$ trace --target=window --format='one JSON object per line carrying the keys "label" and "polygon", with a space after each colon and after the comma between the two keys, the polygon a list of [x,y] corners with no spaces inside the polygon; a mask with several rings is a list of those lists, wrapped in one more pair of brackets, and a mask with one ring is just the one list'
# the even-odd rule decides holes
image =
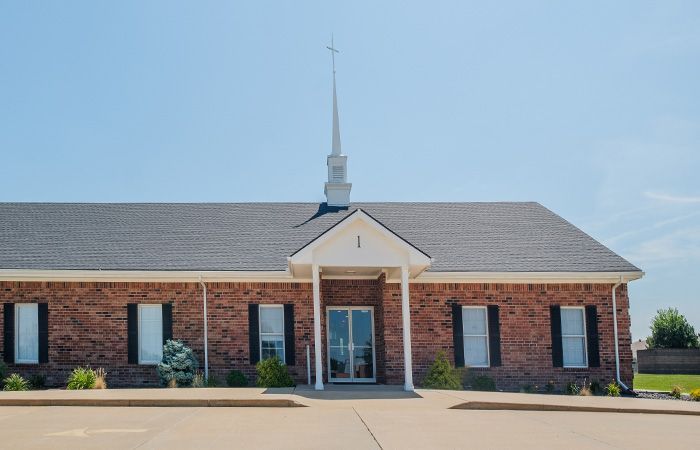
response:
{"label": "window", "polygon": [[38,364],[39,360],[39,343],[38,320],[38,304],[15,304],[15,363]]}
{"label": "window", "polygon": [[285,360],[284,335],[284,312],[283,305],[260,305],[259,311],[260,323],[260,354],[262,360],[277,356],[283,363]]}
{"label": "window", "polygon": [[488,332],[486,307],[462,307],[463,336],[464,342],[464,361],[466,366],[477,367],[489,367]]}
{"label": "window", "polygon": [[574,308],[569,308],[561,307],[561,314],[562,343],[563,357],[563,367],[587,367],[587,363],[585,326],[584,309],[576,307]]}
{"label": "window", "polygon": [[163,341],[162,305],[139,305],[138,307],[138,324],[139,360],[139,364],[156,364],[160,363],[162,359]]}

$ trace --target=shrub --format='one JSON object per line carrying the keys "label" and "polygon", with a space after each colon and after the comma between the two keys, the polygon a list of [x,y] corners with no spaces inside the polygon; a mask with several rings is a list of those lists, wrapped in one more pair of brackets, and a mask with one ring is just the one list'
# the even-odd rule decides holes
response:
{"label": "shrub", "polygon": [[95,385],[96,377],[95,371],[88,367],[76,367],[71,373],[67,381],[67,389],[72,390],[93,389]]}
{"label": "shrub", "polygon": [[685,317],[674,308],[670,308],[663,310],[658,310],[650,328],[653,335],[647,338],[647,344],[650,349],[657,348],[698,348],[699,345],[698,338],[693,327],[687,321]]}
{"label": "shrub", "polygon": [[530,384],[526,384],[522,386],[521,385],[520,392],[523,393],[536,393],[537,391],[537,386],[534,386]]}
{"label": "shrub", "polygon": [[472,389],[476,391],[496,391],[496,385],[494,379],[486,375],[480,375],[482,376],[477,376],[472,379],[470,384]]}
{"label": "shrub", "polygon": [[30,389],[30,383],[18,374],[14,373],[8,377],[3,380],[4,385],[3,390],[6,391],[26,391]]}
{"label": "shrub", "polygon": [[575,381],[571,381],[567,383],[566,388],[566,393],[569,395],[579,395],[580,393],[580,388],[576,382]]}
{"label": "shrub", "polygon": [[171,380],[175,380],[177,386],[191,386],[198,367],[198,362],[191,349],[179,340],[168,340],[164,346],[163,351],[163,358],[156,368],[162,385],[166,386],[170,386]]}
{"label": "shrub", "polygon": [[549,393],[553,393],[555,391],[556,387],[555,382],[552,380],[551,380],[547,382],[545,386],[545,392]]}
{"label": "shrub", "polygon": [[294,382],[288,372],[287,367],[277,356],[260,361],[256,365],[257,378],[256,382],[257,386],[266,388],[281,387],[289,387],[294,386]]}
{"label": "shrub", "polygon": [[599,381],[596,380],[591,382],[589,387],[592,394],[595,395],[600,395],[603,391]]}
{"label": "shrub", "polygon": [[435,360],[428,369],[427,373],[423,381],[423,387],[431,389],[461,390],[462,386],[459,373],[451,365],[444,351],[438,351]]}
{"label": "shrub", "polygon": [[95,382],[93,388],[94,389],[107,389],[107,385],[106,378],[107,374],[105,370],[102,368],[98,368],[95,372],[95,377],[96,375]]}
{"label": "shrub", "polygon": [[246,376],[239,370],[232,370],[228,375],[226,380],[228,387],[244,387],[248,386],[249,382]]}
{"label": "shrub", "polygon": [[590,388],[590,387],[585,386],[580,390],[579,395],[582,396],[592,396],[593,394]]}
{"label": "shrub", "polygon": [[5,378],[6,370],[7,372],[7,367],[5,363],[1,360],[0,361],[0,380]]}
{"label": "shrub", "polygon": [[218,387],[220,384],[219,380],[215,377],[214,376],[210,376],[210,377],[206,379],[206,386],[209,387]]}
{"label": "shrub", "polygon": [[194,376],[192,380],[191,385],[193,388],[200,388],[205,386],[205,382],[206,382],[203,374],[201,371],[197,371]]}
{"label": "shrub", "polygon": [[700,401],[700,388],[699,388],[692,390],[690,393],[690,398],[694,401]]}
{"label": "shrub", "polygon": [[670,395],[675,398],[678,399],[682,398],[681,397],[682,389],[681,387],[676,385],[677,386],[673,386],[672,390],[670,391]]}
{"label": "shrub", "polygon": [[608,396],[615,397],[619,397],[621,392],[620,389],[619,385],[614,381],[611,382],[611,383],[606,386],[606,392]]}
{"label": "shrub", "polygon": [[31,376],[30,375],[29,382],[31,385],[32,390],[33,389],[42,389],[45,387],[46,379],[46,375],[44,374],[35,374]]}

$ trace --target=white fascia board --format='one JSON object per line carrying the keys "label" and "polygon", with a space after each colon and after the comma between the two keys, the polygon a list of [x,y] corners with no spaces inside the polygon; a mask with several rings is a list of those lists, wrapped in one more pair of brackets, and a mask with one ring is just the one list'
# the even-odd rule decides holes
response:
{"label": "white fascia board", "polygon": [[0,281],[83,281],[126,282],[194,282],[200,281],[211,282],[310,282],[310,279],[295,278],[287,271],[133,271],[111,270],[46,270],[24,269],[0,269]]}
{"label": "white fascia board", "polygon": [[[516,284],[535,283],[616,283],[621,281],[625,283],[639,279],[644,276],[644,272],[424,272],[410,282],[415,283],[511,283]],[[387,280],[392,282],[395,280]]]}

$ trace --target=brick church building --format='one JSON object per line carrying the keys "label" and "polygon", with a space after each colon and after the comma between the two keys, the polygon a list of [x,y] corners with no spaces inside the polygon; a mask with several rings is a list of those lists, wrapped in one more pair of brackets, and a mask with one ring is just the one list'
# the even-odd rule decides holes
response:
{"label": "brick church building", "polygon": [[0,323],[0,352],[10,371],[26,375],[45,374],[49,385],[61,385],[72,368],[83,364],[107,369],[111,386],[157,385],[156,365],[160,360],[165,339],[183,339],[195,351],[203,371],[220,379],[234,368],[253,376],[258,360],[276,355],[286,362],[297,383],[310,382],[322,390],[325,383],[400,383],[408,391],[419,385],[438,351],[445,350],[455,365],[492,377],[501,390],[554,382],[560,389],[569,381],[617,379],[631,388],[632,370],[628,283],[643,276],[642,271],[539,203],[350,203],[351,184],[347,182],[347,157],[341,149],[334,79],[333,86],[333,141],[331,154],[327,157],[326,203],[80,204],[0,203]]}

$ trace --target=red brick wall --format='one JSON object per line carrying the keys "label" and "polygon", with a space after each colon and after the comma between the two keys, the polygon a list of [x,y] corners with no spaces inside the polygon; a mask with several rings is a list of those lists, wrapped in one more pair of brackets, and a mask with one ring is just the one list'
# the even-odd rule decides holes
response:
{"label": "red brick wall", "polygon": [[[471,369],[472,371],[489,375],[496,379],[499,388],[516,389],[529,384],[541,387],[551,380],[561,389],[568,381],[597,380],[608,383],[615,377],[615,370],[611,285],[587,284],[411,284],[411,319],[414,377],[418,385],[438,349],[447,349],[453,359],[453,347],[451,305],[455,303],[464,306],[499,305],[502,361],[502,366],[488,369]],[[552,367],[550,317],[549,307],[553,304],[568,306],[597,305],[601,367],[597,368],[577,369]],[[621,367],[621,377],[631,388],[632,376],[632,363],[629,308],[626,285],[619,287],[617,296],[619,344]],[[385,288],[385,304],[400,304],[400,284],[388,284]],[[400,382],[403,378],[402,369],[392,370],[386,374],[389,382]],[[398,346],[396,351],[387,352],[387,357],[397,362],[403,359]],[[391,325],[399,334],[401,327],[399,323]],[[396,320],[400,322],[400,315],[394,314]]]}
{"label": "red brick wall", "polygon": [[[127,303],[173,303],[173,336],[186,342],[194,351],[203,367],[203,332],[202,291],[198,283],[114,283],[0,282],[0,303],[49,302],[49,363],[38,365],[9,365],[9,371],[27,375],[42,373],[47,375],[47,383],[51,385],[63,385],[71,369],[78,365],[104,367],[108,373],[108,383],[113,386],[136,385],[154,385],[158,383],[155,367],[127,364]],[[231,368],[241,369],[251,378],[254,374],[254,366],[249,365],[248,328],[248,303],[295,303],[296,366],[290,368],[297,379],[306,381],[305,343],[313,344],[312,286],[308,283],[210,283],[208,287],[209,356],[210,372],[222,381]],[[3,337],[0,332],[0,351],[3,347]],[[0,325],[4,313],[0,307]]]}
{"label": "red brick wall", "polygon": [[[444,349],[453,357],[451,304],[472,305],[499,304],[500,309],[503,367],[477,370],[492,375],[500,388],[516,389],[525,384],[543,384],[552,379],[561,385],[573,379],[585,377],[607,381],[614,377],[614,355],[612,332],[611,286],[580,284],[549,285],[465,284],[411,284],[412,331],[414,378],[418,386],[438,349]],[[109,383],[113,386],[158,384],[155,367],[127,364],[126,304],[131,303],[173,303],[173,335],[191,345],[203,365],[202,292],[197,283],[112,283],[0,282],[0,302],[49,302],[49,364],[10,366],[10,370],[26,375],[45,373],[50,385],[62,385],[72,367],[86,364],[107,369]],[[295,303],[296,366],[290,368],[297,382],[306,383],[306,345],[310,345],[313,356],[313,322],[312,287],[310,283],[208,283],[209,358],[211,373],[222,380],[231,368],[242,370],[252,378],[255,368],[249,364],[248,335],[248,304]],[[325,326],[326,306],[374,306],[375,314],[377,377],[380,382],[403,383],[403,352],[400,284],[386,284],[382,278],[378,280],[322,280],[322,294],[324,375],[327,369]],[[601,367],[588,369],[552,368],[549,317],[549,304],[572,305],[598,305]],[[623,380],[630,382],[632,377],[627,290],[623,285],[618,291],[618,312],[622,374]],[[3,337],[0,332],[0,351]],[[0,324],[3,312],[0,307]]]}

